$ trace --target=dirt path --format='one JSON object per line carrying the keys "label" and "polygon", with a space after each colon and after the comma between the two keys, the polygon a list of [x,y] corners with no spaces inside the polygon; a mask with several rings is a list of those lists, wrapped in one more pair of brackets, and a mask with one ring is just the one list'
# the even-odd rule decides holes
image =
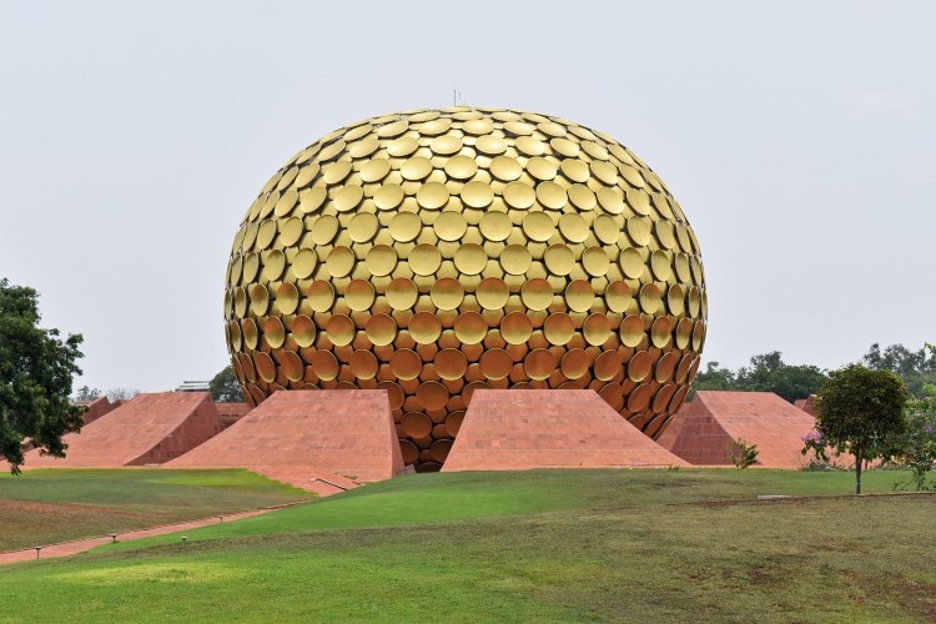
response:
{"label": "dirt path", "polygon": [[[37,554],[37,547],[0,553],[0,565],[4,565],[26,561],[69,556],[87,551],[98,546],[109,544],[115,541],[111,535],[100,536],[42,546]],[[264,514],[303,503],[304,501],[255,510],[215,516],[179,523],[137,530],[116,534],[116,540],[122,542],[133,541],[202,527],[251,517]]]}

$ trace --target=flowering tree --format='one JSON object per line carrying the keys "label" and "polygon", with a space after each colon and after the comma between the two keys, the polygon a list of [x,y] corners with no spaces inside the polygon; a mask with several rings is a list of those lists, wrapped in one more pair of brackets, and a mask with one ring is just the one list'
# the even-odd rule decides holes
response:
{"label": "flowering tree", "polygon": [[911,478],[917,490],[936,489],[936,486],[927,486],[926,482],[927,476],[936,467],[936,388],[932,385],[926,385],[924,391],[926,396],[922,399],[912,401],[909,407],[907,419],[908,425],[902,450],[902,461],[912,472]]}

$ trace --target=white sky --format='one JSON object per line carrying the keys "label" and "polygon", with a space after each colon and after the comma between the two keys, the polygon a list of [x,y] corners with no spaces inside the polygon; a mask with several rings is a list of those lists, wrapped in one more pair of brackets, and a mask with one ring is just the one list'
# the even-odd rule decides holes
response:
{"label": "white sky", "polygon": [[468,105],[513,107],[564,117],[605,132],[636,151],[662,176],[680,202],[700,239],[707,276],[710,329],[703,358],[736,368],[752,354],[780,349],[788,362],[834,367],[859,358],[873,342],[901,342],[914,349],[935,340],[936,197],[936,2],[468,2],[40,2],[7,0],[0,5],[0,276],[40,290],[44,325],[85,334],[84,376],[77,385],[167,390],[187,379],[208,379],[227,364],[222,325],[223,274],[234,234],[245,209],[270,175],[296,151],[333,129],[376,114],[451,104],[454,88]]}

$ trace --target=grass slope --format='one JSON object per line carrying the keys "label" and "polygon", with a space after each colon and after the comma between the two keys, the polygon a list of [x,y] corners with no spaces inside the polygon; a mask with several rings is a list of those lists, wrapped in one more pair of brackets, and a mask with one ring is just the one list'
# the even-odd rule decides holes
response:
{"label": "grass slope", "polygon": [[[176,537],[107,547],[67,560],[47,560],[0,569],[0,621],[246,621],[633,622],[916,622],[936,619],[934,496],[823,497],[849,491],[848,474],[710,470],[676,471],[550,471],[522,473],[423,475],[372,485],[350,493],[245,521],[190,532],[184,544]],[[889,491],[894,473],[869,473],[868,491]],[[768,503],[754,501],[755,495],[779,493],[818,497]]]}
{"label": "grass slope", "polygon": [[27,471],[16,477],[6,474],[0,475],[0,551],[10,550],[198,518],[295,501],[310,498],[308,494],[244,470],[187,471],[155,469],[83,470],[49,469]]}

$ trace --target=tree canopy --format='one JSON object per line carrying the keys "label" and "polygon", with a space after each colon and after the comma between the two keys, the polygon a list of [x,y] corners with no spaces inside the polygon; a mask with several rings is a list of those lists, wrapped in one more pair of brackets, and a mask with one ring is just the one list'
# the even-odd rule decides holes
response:
{"label": "tree canopy", "polygon": [[213,400],[217,402],[239,402],[243,401],[243,396],[238,382],[234,373],[233,368],[229,365],[220,371],[209,383],[209,391],[211,392]]}
{"label": "tree canopy", "polygon": [[749,366],[744,366],[735,371],[720,367],[718,362],[709,362],[705,370],[698,374],[693,385],[694,390],[724,390],[774,392],[789,402],[805,398],[817,391],[826,380],[826,374],[816,366],[808,365],[789,365],[783,361],[781,351],[773,352],[751,356]]}
{"label": "tree canopy", "polygon": [[23,462],[23,441],[29,439],[44,452],[57,457],[63,457],[67,446],[61,439],[65,434],[79,429],[82,423],[83,408],[73,405],[70,400],[73,376],[82,374],[75,361],[82,357],[79,347],[83,340],[82,335],[70,335],[62,340],[57,329],[44,329],[39,327],[38,295],[34,289],[13,285],[4,277],[0,282],[0,456],[8,461],[14,473],[18,473]]}
{"label": "tree canopy", "polygon": [[928,385],[936,385],[936,345],[926,344],[919,350],[913,351],[900,344],[896,344],[888,346],[882,350],[879,344],[875,342],[861,360],[867,368],[890,371],[898,375],[903,379],[912,395],[920,400],[927,396],[925,388]]}
{"label": "tree canopy", "polygon": [[887,370],[873,369],[857,364],[852,364],[830,373],[828,381],[823,385],[816,400],[817,428],[825,443],[835,448],[840,452],[847,452],[855,456],[856,484],[856,494],[861,494],[861,478],[862,462],[885,456],[906,429],[907,425],[905,410],[911,398],[903,381],[899,376]]}

